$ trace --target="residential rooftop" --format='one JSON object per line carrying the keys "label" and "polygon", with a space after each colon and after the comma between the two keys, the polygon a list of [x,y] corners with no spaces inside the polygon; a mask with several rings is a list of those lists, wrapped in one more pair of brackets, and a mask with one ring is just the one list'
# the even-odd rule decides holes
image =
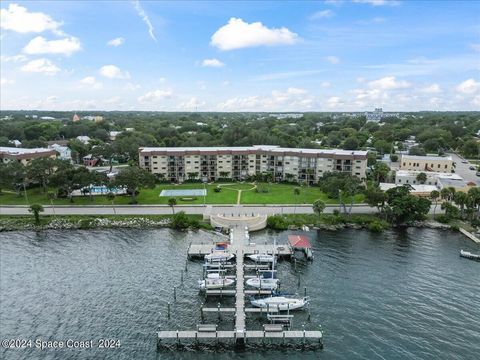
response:
{"label": "residential rooftop", "polygon": [[7,147],[0,147],[0,153],[5,154],[12,155],[31,154],[48,152],[52,152],[52,149],[44,148],[27,148]]}
{"label": "residential rooftop", "polygon": [[441,160],[452,160],[452,157],[450,156],[426,156],[408,155],[402,155],[402,159],[413,160],[434,160],[432,161]]}
{"label": "residential rooftop", "polygon": [[458,180],[463,180],[463,178],[459,175],[455,173],[435,172],[428,171],[406,170],[397,170],[396,172],[396,176],[407,176],[416,177],[418,174],[423,173],[427,175],[428,176],[433,176],[437,178],[447,179]]}

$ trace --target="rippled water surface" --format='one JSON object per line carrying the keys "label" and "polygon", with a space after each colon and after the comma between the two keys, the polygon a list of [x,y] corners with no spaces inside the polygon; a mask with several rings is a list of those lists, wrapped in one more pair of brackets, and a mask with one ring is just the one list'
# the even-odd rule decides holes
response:
{"label": "rippled water surface", "polygon": [[[321,324],[325,332],[324,350],[274,349],[252,346],[242,353],[227,349],[209,349],[202,352],[169,350],[157,352],[155,332],[158,328],[191,329],[200,321],[200,306],[204,299],[198,295],[195,285],[201,274],[201,262],[190,263],[182,286],[179,275],[185,266],[187,248],[191,241],[211,238],[211,234],[204,232],[181,233],[163,229],[149,230],[10,232],[0,233],[0,338],[62,340],[119,339],[121,344],[119,349],[55,350],[21,349],[0,350],[0,358],[11,359],[213,359],[395,359],[479,359],[480,350],[480,263],[459,258],[459,248],[480,253],[480,247],[456,233],[425,229],[411,229],[380,234],[351,230],[332,232],[308,233],[314,245],[315,261],[311,263],[298,262],[296,269],[292,263],[285,261],[279,263],[279,274],[284,289],[303,293],[305,285],[311,299],[310,322],[305,312],[295,315],[294,326],[299,330],[304,323],[308,329]],[[272,241],[273,235],[266,232],[254,235],[254,242]],[[259,328],[264,321],[257,316],[248,319],[247,326]],[[221,328],[233,328],[232,318],[227,316],[222,319]],[[172,317],[167,319],[167,302],[172,302]],[[287,232],[275,235],[280,241],[286,241]],[[177,301],[173,302],[173,286],[177,286]],[[217,321],[215,316],[206,322]]]}

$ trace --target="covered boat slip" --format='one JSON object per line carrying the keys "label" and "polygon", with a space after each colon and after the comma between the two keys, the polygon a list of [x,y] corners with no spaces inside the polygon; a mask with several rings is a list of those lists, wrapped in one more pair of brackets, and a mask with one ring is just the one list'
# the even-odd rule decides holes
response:
{"label": "covered boat slip", "polygon": [[[252,271],[272,271],[274,263],[256,263],[249,259],[247,255],[258,254],[269,254],[273,256],[290,258],[293,253],[293,248],[289,245],[255,244],[251,242],[248,230],[241,226],[231,227],[229,244],[222,243],[220,248],[216,242],[201,244],[190,244],[187,255],[189,259],[196,258],[203,258],[206,262],[203,268],[204,279],[208,278],[209,271],[217,271],[222,279],[231,279],[234,275],[226,275],[228,271],[235,275],[235,286],[230,288],[208,289],[201,293],[207,296],[216,296],[220,302],[223,296],[233,296],[236,304],[223,307],[219,302],[217,307],[202,306],[200,310],[201,314],[202,324],[197,324],[196,330],[163,330],[158,332],[158,349],[170,342],[180,345],[189,342],[200,343],[217,343],[221,341],[225,343],[233,343],[235,347],[243,347],[248,342],[256,341],[263,342],[267,339],[279,346],[284,345],[303,344],[307,341],[313,342],[322,348],[322,332],[318,330],[300,330],[294,330],[290,328],[293,315],[287,314],[289,306],[285,308],[286,313],[282,315],[283,305],[262,306],[250,300],[245,296],[254,295],[256,299],[275,296],[272,290],[246,288],[245,280],[259,277],[252,275]],[[234,315],[234,323],[233,330],[218,330],[217,324],[204,324],[205,316],[218,314],[218,321],[222,320],[221,314],[230,313]],[[266,321],[261,329],[251,329],[247,328],[246,314],[257,314]],[[235,257],[224,262],[213,263],[209,261],[213,255],[222,252],[233,255]],[[299,310],[308,303],[301,298],[302,305],[295,303]],[[250,260],[249,264],[244,263],[245,259]],[[250,303],[254,307],[249,307]]]}

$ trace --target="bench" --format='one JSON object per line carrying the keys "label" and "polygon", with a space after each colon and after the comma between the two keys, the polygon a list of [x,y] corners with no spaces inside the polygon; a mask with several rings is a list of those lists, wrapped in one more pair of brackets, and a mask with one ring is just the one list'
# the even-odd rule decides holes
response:
{"label": "bench", "polygon": [[284,326],[280,324],[264,324],[263,327],[264,331],[267,332],[279,332],[283,331]]}
{"label": "bench", "polygon": [[198,324],[197,327],[197,331],[200,332],[216,332],[217,330],[217,324]]}

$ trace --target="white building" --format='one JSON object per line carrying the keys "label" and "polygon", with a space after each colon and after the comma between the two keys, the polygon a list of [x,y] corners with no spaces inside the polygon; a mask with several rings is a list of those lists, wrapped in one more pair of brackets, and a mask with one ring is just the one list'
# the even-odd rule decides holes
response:
{"label": "white building", "polygon": [[59,159],[64,160],[68,160],[68,161],[72,160],[71,154],[71,150],[66,146],[64,146],[57,144],[56,144],[49,145],[49,148],[54,150],[59,154],[58,157]]}
{"label": "white building", "polygon": [[445,181],[448,180],[461,182],[463,179],[460,175],[453,173],[434,172],[420,171],[402,170],[398,170],[395,175],[395,184],[399,185],[408,184],[412,185],[421,184],[417,179],[417,177],[420,173],[424,173],[427,177],[427,179],[423,184],[428,185],[439,186],[439,180],[442,179]]}
{"label": "white building", "polygon": [[88,144],[91,139],[89,138],[91,137],[85,136],[77,136],[77,138],[75,138],[81,142],[86,145],[87,144]]}
{"label": "white building", "polygon": [[117,136],[123,132],[121,131],[110,131],[109,134],[109,139],[112,141],[116,140]]}
{"label": "white building", "polygon": [[22,164],[27,165],[31,160],[39,158],[49,157],[55,160],[56,156],[56,152],[52,149],[44,148],[34,148],[32,149],[28,148],[4,147],[0,147],[0,162],[7,163],[11,161],[17,161]]}
{"label": "white building", "polygon": [[365,115],[368,123],[369,122],[379,122],[381,121],[383,116],[383,112],[382,108],[374,108],[376,109],[372,112],[366,112]]}
{"label": "white building", "polygon": [[453,160],[451,156],[422,156],[406,155],[402,155],[400,162],[400,170],[407,170],[427,172],[443,172],[447,173],[453,171]]}
{"label": "white building", "polygon": [[235,180],[241,180],[260,174],[271,174],[274,181],[293,180],[314,183],[327,172],[346,172],[365,179],[368,152],[332,149],[313,149],[281,148],[277,146],[260,145],[247,147],[190,147],[178,148],[156,147],[139,149],[139,163],[141,167],[172,182],[182,182],[188,179],[205,179],[209,181],[214,181],[220,178],[231,178]]}
{"label": "white building", "polygon": [[[426,185],[418,184],[416,185],[411,185],[411,189],[410,193],[413,195],[427,197],[429,196],[431,192],[435,190],[438,191],[437,187],[433,185]],[[395,188],[403,185],[400,184],[386,183],[381,183],[380,182],[379,187],[382,191],[387,191],[393,188]]]}

